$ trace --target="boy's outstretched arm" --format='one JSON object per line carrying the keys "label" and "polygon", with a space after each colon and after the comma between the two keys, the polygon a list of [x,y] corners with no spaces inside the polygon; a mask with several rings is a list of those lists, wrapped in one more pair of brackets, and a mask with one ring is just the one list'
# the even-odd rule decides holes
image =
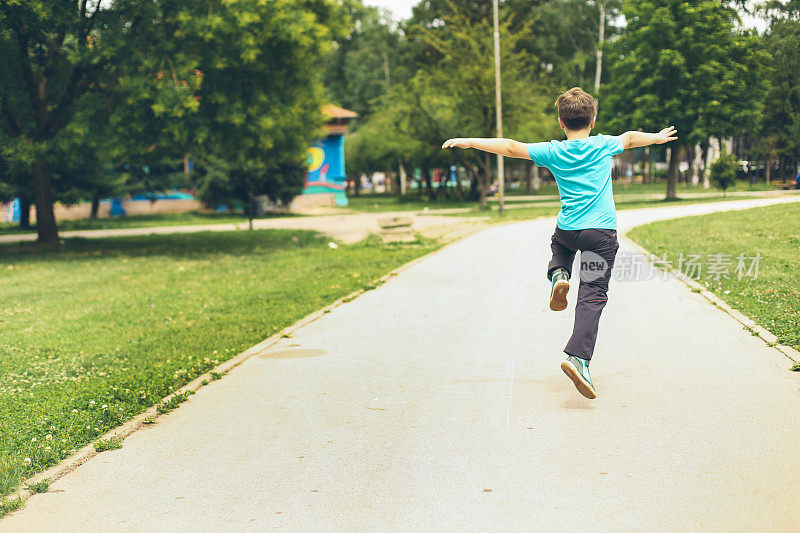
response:
{"label": "boy's outstretched arm", "polygon": [[511,139],[499,138],[454,138],[448,140],[443,143],[442,148],[473,148],[508,157],[527,159],[531,159],[526,144]]}
{"label": "boy's outstretched arm", "polygon": [[619,136],[625,149],[648,146],[655,144],[663,144],[677,139],[677,130],[671,126],[656,133],[646,133],[635,131],[629,131]]}

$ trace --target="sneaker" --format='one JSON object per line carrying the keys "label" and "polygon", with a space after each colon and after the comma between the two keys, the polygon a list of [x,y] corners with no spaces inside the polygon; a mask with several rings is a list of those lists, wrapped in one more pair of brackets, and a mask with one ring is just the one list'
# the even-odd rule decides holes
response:
{"label": "sneaker", "polygon": [[569,356],[561,365],[562,370],[573,382],[579,392],[588,399],[596,399],[596,392],[591,381],[588,368],[589,364],[587,360],[582,359],[575,356]]}
{"label": "sneaker", "polygon": [[550,309],[554,311],[561,311],[567,308],[567,294],[569,290],[569,276],[566,270],[562,268],[558,268],[551,275],[551,283],[552,283],[550,299]]}

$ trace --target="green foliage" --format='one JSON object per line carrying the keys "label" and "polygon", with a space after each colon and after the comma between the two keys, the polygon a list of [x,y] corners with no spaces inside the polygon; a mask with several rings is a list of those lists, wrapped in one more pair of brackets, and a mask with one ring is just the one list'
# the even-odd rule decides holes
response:
{"label": "green foliage", "polygon": [[198,153],[200,188],[209,204],[262,194],[286,202],[301,190],[305,149],[320,134],[322,94],[318,67],[332,40],[340,36],[343,23],[338,5],[332,0],[187,0],[88,2],[67,3],[56,0],[37,0],[29,2],[0,3],[0,68],[5,73],[0,82],[0,195],[6,198],[13,194],[38,203],[39,240],[53,242],[57,235],[52,206],[57,199],[69,204],[81,199],[137,191],[155,191],[174,183],[182,156]]}
{"label": "green foliage", "polygon": [[153,43],[175,41],[165,33],[169,28],[168,20],[181,3],[176,0],[149,2],[118,0],[114,2],[64,2],[56,0],[36,0],[27,2],[0,3],[0,68],[4,73],[0,81],[0,157],[6,161],[8,170],[3,180],[15,195],[37,202],[37,223],[40,241],[54,242],[57,234],[53,212],[53,201],[60,199],[68,203],[76,200],[83,189],[96,194],[116,190],[119,183],[104,189],[98,185],[108,174],[103,163],[114,136],[105,129],[119,99],[120,80],[146,77],[152,64]]}
{"label": "green foliage", "polygon": [[[481,189],[485,195],[494,160],[486,154],[473,151],[445,152],[441,150],[442,140],[454,136],[495,136],[494,65],[491,6],[483,3],[458,3],[444,0],[417,5],[407,28],[405,63],[414,74],[407,83],[394,85],[382,97],[375,111],[348,140],[348,171],[353,173],[397,169],[401,162],[409,172],[415,167],[420,167],[430,195],[441,195],[431,187],[429,169],[459,163],[478,173]],[[526,48],[535,32],[536,16],[523,16],[504,8],[500,25],[504,123],[506,134],[524,136],[556,134],[555,119],[550,110],[556,92],[536,82],[537,58]]]}
{"label": "green foliage", "polygon": [[613,45],[612,50],[618,59],[613,62],[611,81],[602,91],[604,123],[617,130],[642,129],[656,131],[667,125],[674,125],[680,133],[680,144],[689,145],[704,141],[711,135],[719,137],[738,133],[752,127],[761,109],[760,103],[766,88],[764,80],[764,67],[769,58],[760,45],[757,36],[733,31],[737,13],[716,1],[685,2],[680,0],[645,0],[625,4],[622,11],[628,23],[624,33]]}
{"label": "green foliage", "polygon": [[710,165],[710,180],[724,191],[735,184],[736,172],[739,167],[739,161],[737,157],[732,154],[728,154],[724,149],[719,158]]}
{"label": "green foliage", "polygon": [[773,58],[769,79],[770,89],[765,99],[763,125],[760,133],[759,151],[768,159],[777,160],[780,173],[785,177],[791,178],[800,160],[800,20],[778,18],[773,21],[769,31],[764,37],[766,48]]}
{"label": "green foliage", "polygon": [[[593,93],[596,64],[596,51],[598,47],[600,15],[598,1],[576,0],[539,1],[521,0],[507,0],[503,3],[514,18],[512,29],[528,20],[534,20],[535,30],[520,42],[521,49],[539,59],[544,68],[535,74],[537,79],[545,79],[554,86],[563,90],[575,86],[580,86]],[[619,0],[603,0],[606,13],[605,38],[606,43],[615,39],[622,29],[612,23],[619,19],[619,11],[623,2]]]}
{"label": "green foliage", "polygon": [[166,414],[172,411],[176,408],[182,403],[186,401],[191,393],[191,391],[187,391],[183,393],[176,393],[172,395],[157,405],[157,413],[160,415]]}
{"label": "green foliage", "polygon": [[335,40],[333,50],[325,59],[323,76],[326,92],[332,102],[357,112],[363,118],[369,116],[380,99],[393,84],[404,83],[407,79],[406,71],[401,64],[403,57],[402,36],[397,25],[386,12],[374,7],[364,6],[361,0],[348,0],[343,3],[343,9],[347,17],[349,32],[344,33]]}
{"label": "green foliage", "polygon": [[304,177],[304,159],[307,148],[319,134],[324,118],[319,107],[324,103],[317,65],[341,26],[335,4],[330,0],[301,3],[291,0],[231,0],[220,4],[213,15],[192,20],[187,33],[196,37],[200,52],[199,69],[205,78],[199,92],[198,130],[201,140],[197,159],[200,169],[197,180],[200,199],[211,205],[237,200],[247,205],[251,197],[261,195],[285,204],[301,191]]}
{"label": "green foliage", "polygon": [[48,479],[44,479],[39,481],[35,483],[26,485],[26,488],[33,493],[46,493],[49,489],[50,485],[50,481]]}

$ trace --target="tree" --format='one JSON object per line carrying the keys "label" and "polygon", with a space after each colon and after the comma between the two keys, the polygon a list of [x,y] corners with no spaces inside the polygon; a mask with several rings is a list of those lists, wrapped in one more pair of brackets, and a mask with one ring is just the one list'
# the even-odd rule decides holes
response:
{"label": "tree", "polygon": [[778,172],[782,178],[791,178],[800,163],[800,2],[790,3],[783,7],[787,10],[774,18],[768,31],[764,37],[766,48],[773,58],[772,67],[769,74],[770,88],[765,100],[762,126],[759,136],[761,140],[758,146],[759,152],[766,158],[766,171],[768,180],[774,163],[777,162]]}
{"label": "tree", "polygon": [[[463,5],[448,1],[446,10],[441,14],[441,24],[418,25],[411,28],[411,37],[419,40],[435,52],[430,56],[440,58],[423,66],[410,83],[406,93],[411,102],[405,125],[408,135],[419,139],[432,150],[431,157],[442,157],[441,142],[448,137],[457,136],[491,137],[495,135],[495,108],[492,29],[489,11],[484,18],[478,18],[479,9],[470,3]],[[531,104],[536,94],[534,85],[531,81],[537,58],[521,51],[518,44],[529,36],[533,29],[531,25],[517,27],[515,31],[511,31],[511,20],[507,14],[500,24],[504,123],[509,131],[530,119],[533,112]],[[479,201],[484,208],[492,171],[491,154],[472,152],[459,153],[460,163],[477,169]]]}
{"label": "tree", "polygon": [[[56,243],[58,236],[53,209],[56,193],[54,166],[58,164],[58,143],[69,144],[69,140],[58,138],[68,135],[67,126],[74,120],[82,101],[87,95],[100,92],[112,85],[125,69],[143,64],[136,59],[148,48],[148,44],[167,37],[161,33],[164,16],[178,4],[177,0],[117,0],[110,2],[33,0],[24,2],[0,2],[0,47],[4,52],[0,58],[0,68],[4,73],[0,82],[0,127],[10,141],[5,143],[3,155],[17,171],[17,177],[29,174],[31,195],[37,206],[37,230],[39,243]],[[63,182],[60,189],[68,189],[71,184]]]}
{"label": "tree", "polygon": [[675,199],[675,186],[681,152],[712,136],[720,137],[755,128],[767,86],[764,77],[764,67],[769,56],[764,52],[756,35],[748,32],[737,33],[734,26],[738,16],[736,10],[717,1],[644,0],[625,4],[622,11],[628,21],[625,31],[612,48],[614,56],[610,81],[601,92],[604,104],[601,108],[601,118],[606,124],[619,130],[644,128],[656,131],[667,125],[675,125],[681,138],[671,147],[667,183],[666,199]]}
{"label": "tree", "polygon": [[600,41],[601,20],[604,24],[603,41],[615,39],[620,30],[613,22],[619,18],[620,0],[506,0],[503,4],[512,20],[512,33],[520,25],[534,24],[535,29],[519,43],[520,48],[540,60],[540,68],[533,74],[538,79],[547,79],[557,87],[583,86],[589,92],[593,87],[600,67],[601,79],[605,78],[602,57],[605,47]]}
{"label": "tree", "polygon": [[369,116],[380,99],[394,83],[403,83],[408,80],[400,66],[402,52],[400,44],[402,36],[396,24],[386,12],[374,7],[367,7],[359,0],[347,0],[343,6],[349,22],[349,31],[333,41],[333,50],[327,57],[324,64],[323,79],[328,98],[333,102],[358,113],[362,120]]}
{"label": "tree", "polygon": [[195,36],[200,54],[198,69],[204,78],[196,96],[200,102],[195,129],[199,138],[199,155],[195,158],[200,168],[197,179],[201,199],[212,205],[234,200],[251,207],[254,196],[265,195],[274,201],[286,204],[303,189],[306,148],[320,135],[324,118],[320,109],[324,101],[318,67],[331,41],[343,27],[336,4],[329,0],[298,2],[294,0],[234,0],[218,1],[214,0],[212,15],[187,21],[186,35]]}

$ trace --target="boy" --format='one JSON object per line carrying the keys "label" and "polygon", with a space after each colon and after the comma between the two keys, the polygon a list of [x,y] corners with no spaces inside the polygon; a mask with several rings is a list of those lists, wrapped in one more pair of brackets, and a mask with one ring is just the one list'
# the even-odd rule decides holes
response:
{"label": "boy", "polygon": [[509,157],[531,159],[536,165],[549,168],[556,180],[561,202],[551,243],[552,257],[547,269],[547,278],[551,283],[550,310],[561,311],[567,307],[566,297],[576,251],[581,250],[581,276],[572,335],[564,350],[568,357],[560,366],[583,396],[594,400],[596,394],[588,369],[595,345],[599,318],[607,300],[607,291],[615,256],[619,247],[616,230],[616,215],[611,182],[612,157],[626,149],[664,143],[677,139],[675,129],[670,127],[656,133],[627,132],[619,136],[589,135],[596,121],[597,101],[577,86],[562,94],[556,102],[559,114],[559,123],[568,140],[525,144],[509,139],[454,138],[446,141],[442,148],[473,148]]}

